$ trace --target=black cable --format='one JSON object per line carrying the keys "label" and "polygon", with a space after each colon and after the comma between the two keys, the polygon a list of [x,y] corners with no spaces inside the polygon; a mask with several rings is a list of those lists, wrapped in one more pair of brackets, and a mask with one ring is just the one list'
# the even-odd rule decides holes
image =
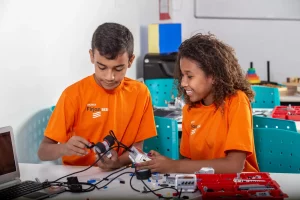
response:
{"label": "black cable", "polygon": [[[152,191],[154,191],[154,192],[165,189],[172,189],[176,191],[178,194],[178,190],[173,187],[163,187],[153,190]],[[150,193],[151,191],[145,191],[143,192],[146,193]]]}
{"label": "black cable", "polygon": [[[118,140],[113,131],[111,130],[110,129],[109,133],[114,139],[116,143],[117,141],[118,146],[121,147],[123,147],[125,150],[126,151],[132,152],[133,151],[129,148],[133,145],[130,145],[129,147],[124,144]],[[118,148],[117,152],[119,152],[119,148]]]}
{"label": "black cable", "polygon": [[83,172],[89,169],[95,165],[98,161],[102,159],[102,158],[106,153],[114,148],[118,147],[118,150],[121,146],[122,147],[126,150],[130,151],[131,153],[131,150],[125,145],[119,141],[118,140],[115,135],[113,131],[111,130],[110,129],[109,133],[114,139],[114,141],[119,145],[111,147],[102,154],[102,156],[98,156],[100,157],[91,165],[85,169],[69,174],[59,178],[52,182],[56,182],[66,177],[79,173]]}
{"label": "black cable", "polygon": [[134,188],[132,184],[132,180],[134,176],[133,174],[131,178],[130,177],[130,182],[129,183],[131,188],[135,191],[140,193],[141,191]]}
{"label": "black cable", "polygon": [[[101,180],[98,182],[94,184],[91,184],[94,186],[98,189],[100,189],[96,186],[99,184],[110,177],[111,176],[126,169],[130,167],[131,166],[127,166],[119,170],[112,173],[105,177]],[[91,188],[93,186],[89,187]],[[114,178],[113,180],[115,180]]]}
{"label": "black cable", "polygon": [[[170,187],[163,187],[153,190],[152,190],[147,186],[143,180],[141,180],[145,186],[150,190],[146,191],[148,190],[144,191],[141,192],[143,193],[149,193],[151,192],[155,195],[160,198],[171,199],[174,197],[164,197],[157,194],[155,192],[160,190],[167,189],[171,189],[175,190],[178,195],[178,192],[180,196],[181,195],[176,188]],[[134,176],[133,175],[130,179],[130,182],[129,183],[131,188],[135,191],[140,193],[141,191],[133,187],[132,182],[132,180]]]}
{"label": "black cable", "polygon": [[[81,182],[79,182],[76,184],[73,185],[89,185],[91,187],[81,190],[83,191],[76,192],[79,193],[84,192],[88,192],[92,191],[97,187],[95,186],[91,183]],[[52,182],[50,186],[50,187],[55,186],[60,186],[60,187],[62,186],[67,188],[69,186],[73,184],[69,184],[68,182],[55,182],[57,184],[53,184],[54,182]],[[73,192],[74,194],[74,191],[66,189],[65,191],[69,192]]]}
{"label": "black cable", "polygon": [[[172,187],[162,187],[154,190],[152,190],[153,192],[165,189],[172,189],[176,191],[178,194],[178,190]],[[132,182],[132,178],[133,180],[134,174],[130,179],[130,183],[129,181],[130,186],[133,190],[137,192],[141,192],[141,191],[133,187]],[[152,191],[142,191],[142,193],[149,193]]]}
{"label": "black cable", "polygon": [[[61,180],[63,178],[79,173],[83,172],[89,169],[95,165],[107,152],[116,147],[117,146],[112,146],[114,147],[111,147],[102,154],[102,156],[98,156],[100,157],[91,165],[87,168],[83,170],[78,171],[64,176],[59,178],[59,179],[56,180],[49,183],[59,183],[58,180]],[[89,185],[90,187],[86,189],[82,189],[81,191],[76,192],[69,190],[66,189],[66,191],[76,193],[80,193],[93,191],[95,188],[99,189],[96,185],[88,183],[82,182],[76,183],[79,185]],[[113,173],[106,177],[107,178],[112,175],[127,168],[127,167],[124,168],[118,171]],[[66,183],[68,187],[70,185],[66,182],[63,182],[65,185]],[[115,180],[114,178],[113,180]]]}
{"label": "black cable", "polygon": [[178,198],[180,200],[180,199],[182,192],[182,188],[181,188],[179,193]]}
{"label": "black cable", "polygon": [[101,180],[95,184],[93,185],[98,185],[99,184],[106,179],[107,179],[111,176],[126,169],[130,167],[128,166],[127,166],[123,168],[117,171],[116,171],[105,177]]}
{"label": "black cable", "polygon": [[[110,148],[103,153],[101,154],[103,155],[98,154],[99,156],[97,160],[91,165],[85,169],[75,172],[68,174],[57,179],[55,181],[49,182],[50,184],[53,183],[59,183],[60,185],[64,184],[68,184],[64,186],[67,187],[71,185],[69,184],[67,183],[69,182],[57,182],[60,180],[69,176],[83,172],[89,169],[95,165],[98,161],[102,159],[104,155],[106,155],[107,152],[117,147],[118,149],[117,151],[119,152],[120,147],[125,149],[125,151],[127,151],[132,152],[130,148],[132,145],[129,147],[124,144],[117,139],[113,131],[111,130],[110,129],[109,133],[117,144],[117,146],[110,147]],[[133,173],[131,172],[126,172],[122,173],[115,177],[113,179],[103,186],[99,188],[99,187],[96,186],[101,183],[103,181],[107,179],[111,176],[128,168],[130,166],[127,166],[117,171],[112,173],[104,178],[102,180],[95,184],[88,183],[82,182],[76,183],[79,185],[88,185],[91,187],[84,189],[82,189],[75,193],[88,192],[92,191],[96,188],[99,190],[107,186],[108,185],[118,177],[128,173]],[[74,191],[66,189],[67,192],[74,192]]]}
{"label": "black cable", "polygon": [[99,190],[107,186],[113,181],[119,177],[125,174],[131,173],[133,172],[124,172],[120,174],[113,178],[113,179],[103,186],[99,188],[97,186],[98,191]]}
{"label": "black cable", "polygon": [[75,174],[83,172],[91,168],[92,166],[93,168],[95,164],[101,159],[102,159],[103,156],[109,151],[116,147],[116,146],[112,147],[111,147],[102,154],[102,156],[98,156],[100,157],[91,165],[85,169],[75,172],[74,172],[70,174],[68,174],[55,180],[56,181],[52,181],[52,182],[56,182],[62,179]]}
{"label": "black cable", "polygon": [[[84,189],[80,190],[82,191],[75,192],[71,190],[66,189],[65,191],[75,193],[82,193],[94,191],[93,190],[97,187],[93,185],[94,184],[83,182],[79,182],[76,184],[81,185],[88,185],[91,187]],[[68,188],[69,184],[66,182],[63,183],[68,185],[67,186]]]}
{"label": "black cable", "polygon": [[161,195],[156,194],[156,193],[147,186],[147,184],[144,184],[146,183],[142,180],[141,180],[145,187],[152,193],[159,198],[170,199],[174,198],[172,197],[164,197]]}
{"label": "black cable", "polygon": [[[163,187],[158,189],[152,190],[151,190],[143,180],[141,180],[144,185],[148,190],[149,191],[144,191],[141,193],[150,193],[150,192],[157,196],[157,197],[167,199],[171,199],[174,197],[167,197],[161,196],[155,193],[155,191],[157,191],[165,189],[172,189],[176,191],[178,194],[178,190],[172,187]],[[141,191],[134,188],[132,184],[133,175],[130,179],[130,187],[135,191],[140,193]]]}
{"label": "black cable", "polygon": [[116,141],[118,145],[117,144],[118,148],[117,151],[119,154],[119,149],[120,145],[119,142],[114,133],[111,129],[109,132],[109,133],[114,139],[115,143]]}

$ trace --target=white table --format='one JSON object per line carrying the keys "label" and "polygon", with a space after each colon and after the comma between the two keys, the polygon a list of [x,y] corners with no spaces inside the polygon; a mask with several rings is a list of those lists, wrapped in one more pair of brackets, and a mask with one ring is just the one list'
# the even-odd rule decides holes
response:
{"label": "white table", "polygon": [[[133,191],[130,187],[129,182],[130,177],[127,173],[119,178],[125,179],[125,184],[121,184],[117,181],[113,181],[108,187],[107,189],[99,190],[95,190],[91,192],[87,193],[81,193],[75,194],[66,192],[52,198],[50,199],[80,199],[84,200],[89,199],[89,200],[100,199],[157,199],[157,197],[150,193],[146,194]],[[20,166],[21,180],[33,180],[37,177],[43,182],[46,178],[50,181],[70,173],[84,169],[86,167],[76,167],[59,165],[41,164],[25,164],[21,163]],[[299,187],[300,179],[300,174],[282,174],[270,173],[271,177],[281,186],[281,190],[289,196],[288,200],[289,199],[300,199],[300,191]],[[102,178],[106,176],[112,172],[101,172],[99,168],[95,167],[79,174],[77,174],[79,181],[86,181],[92,178]],[[189,196],[190,199],[201,198],[199,191],[193,193],[183,193],[182,196]],[[142,189],[142,183],[134,177],[133,186],[137,189]],[[165,195],[169,192],[164,190],[159,192],[163,195]],[[151,186],[152,182],[147,184]],[[128,171],[132,171],[131,167]],[[171,194],[174,193],[172,189]]]}
{"label": "white table", "polygon": [[280,96],[280,102],[300,102],[300,95],[296,95],[294,96]]}
{"label": "white table", "polygon": [[[130,174],[125,174],[119,177],[126,182],[124,184],[120,184],[119,180],[117,179],[108,185],[107,189],[95,190],[91,192],[83,193],[75,193],[65,192],[56,196],[50,199],[79,199],[83,200],[90,199],[88,200],[103,199],[158,199],[154,194],[150,193],[139,193],[131,189],[129,182],[130,178],[131,178]],[[66,166],[62,165],[44,164],[29,164],[21,163],[20,166],[21,180],[35,180],[36,177],[42,182],[48,179],[48,181],[53,181],[58,178],[71,173],[81,170],[85,169],[87,167]],[[86,182],[90,179],[102,179],[113,172],[103,172],[97,167],[92,167],[86,171],[72,176],[77,176],[80,182]],[[132,183],[133,187],[139,190],[143,190],[144,184],[134,176]],[[177,191],[170,189],[164,189],[156,192],[166,196],[171,195]],[[200,192],[194,193],[182,193],[181,197],[184,196],[189,196],[190,199],[196,199],[200,197]],[[156,189],[160,188],[155,181],[153,182],[148,182],[146,179],[145,183],[152,189]],[[129,168],[110,177],[112,178],[119,174],[123,172],[131,172],[135,171],[131,168]],[[97,186],[101,187],[109,181],[105,181]],[[162,174],[159,175],[163,177],[159,183],[166,179]],[[66,179],[62,179],[62,181],[66,181]]]}

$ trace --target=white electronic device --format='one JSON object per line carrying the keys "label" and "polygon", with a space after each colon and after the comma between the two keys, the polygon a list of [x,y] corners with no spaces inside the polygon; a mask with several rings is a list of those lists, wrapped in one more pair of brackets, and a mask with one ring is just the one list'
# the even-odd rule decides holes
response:
{"label": "white electronic device", "polygon": [[139,163],[147,161],[148,161],[152,160],[141,150],[133,146],[130,148],[131,152],[129,152],[129,156],[130,160],[134,163]]}
{"label": "white electronic device", "polygon": [[175,187],[178,191],[187,192],[195,192],[197,188],[197,179],[195,174],[177,174],[179,175],[175,175]]}
{"label": "white electronic device", "polygon": [[214,174],[215,172],[213,168],[211,167],[202,167],[199,171],[194,174]]}

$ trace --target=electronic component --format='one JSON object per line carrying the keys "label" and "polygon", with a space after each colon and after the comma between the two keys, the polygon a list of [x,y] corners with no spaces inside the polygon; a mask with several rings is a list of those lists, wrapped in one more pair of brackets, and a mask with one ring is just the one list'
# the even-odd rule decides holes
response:
{"label": "electronic component", "polygon": [[133,146],[130,148],[131,152],[129,152],[129,156],[130,160],[134,163],[139,163],[147,161],[150,161],[151,160],[144,152],[137,148]]}
{"label": "electronic component", "polygon": [[67,180],[68,188],[69,188],[71,192],[76,192],[74,193],[82,192],[82,186],[79,182],[77,177],[68,177]]}
{"label": "electronic component", "polygon": [[194,174],[180,174],[175,176],[175,187],[177,190],[181,190],[183,192],[194,192],[197,188],[197,182],[196,175]]}
{"label": "electronic component", "polygon": [[282,192],[277,182],[273,180],[268,173],[256,172],[257,173],[251,173],[213,174],[196,174],[197,180],[197,186],[200,191],[202,195],[202,199],[237,199],[252,199],[269,200],[273,199],[282,200],[288,197],[288,195]]}
{"label": "electronic component", "polygon": [[247,185],[240,185],[238,188],[238,190],[272,190],[276,188],[268,186],[264,185],[254,184],[251,184]]}
{"label": "electronic component", "polygon": [[148,169],[142,169],[144,170],[139,170],[135,172],[136,174],[137,179],[140,180],[145,180],[150,178],[151,176],[151,171]]}
{"label": "electronic component", "polygon": [[105,155],[109,158],[113,157],[112,156],[111,152],[109,151],[110,147],[114,145],[115,142],[113,136],[109,135],[107,135],[104,139],[102,143],[100,142],[98,142],[98,143],[94,145],[94,150],[99,154],[102,156],[103,153],[105,153]]}
{"label": "electronic component", "polygon": [[256,191],[255,196],[260,197],[271,197],[270,193],[267,191],[263,192],[257,192]]}
{"label": "electronic component", "polygon": [[167,176],[166,177],[166,183],[171,185],[175,185],[175,177]]}
{"label": "electronic component", "polygon": [[153,173],[152,175],[152,179],[155,180],[159,180],[163,178],[160,174],[159,176],[159,173]]}
{"label": "electronic component", "polygon": [[198,173],[197,171],[196,174],[214,174],[215,172],[213,168],[211,167],[204,167],[200,169]]}
{"label": "electronic component", "polygon": [[113,136],[109,135],[108,135],[103,139],[103,143],[99,142],[96,144],[92,142],[89,142],[92,144],[89,146],[86,145],[86,148],[90,149],[94,149],[94,151],[100,155],[101,157],[105,151],[106,152],[105,155],[109,158],[113,157],[112,156],[111,152],[108,150],[112,147],[110,146],[113,146],[115,142],[114,140],[115,140]]}

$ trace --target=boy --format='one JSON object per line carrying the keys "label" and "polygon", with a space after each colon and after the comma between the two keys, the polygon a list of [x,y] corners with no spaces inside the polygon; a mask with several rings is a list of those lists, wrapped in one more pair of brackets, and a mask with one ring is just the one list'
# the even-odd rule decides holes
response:
{"label": "boy", "polygon": [[[95,73],[75,83],[64,90],[56,106],[45,131],[45,136],[39,148],[38,155],[41,160],[55,160],[62,157],[63,163],[69,165],[90,165],[94,163],[97,158],[94,153],[87,150],[85,146],[90,146],[90,142],[102,142],[104,137],[108,135],[110,130],[113,130],[118,140],[127,146],[133,145],[141,149],[143,148],[143,140],[152,137],[156,135],[156,131],[153,111],[150,94],[146,86],[140,82],[125,77],[127,69],[130,68],[135,57],[133,53],[133,35],[127,28],[122,25],[115,23],[104,23],[97,28],[93,35],[91,46],[89,52],[91,61],[95,68]],[[121,147],[119,151],[111,150],[112,156],[109,160],[106,156],[97,163],[102,170],[108,171],[130,164],[130,160],[127,153]]]}

